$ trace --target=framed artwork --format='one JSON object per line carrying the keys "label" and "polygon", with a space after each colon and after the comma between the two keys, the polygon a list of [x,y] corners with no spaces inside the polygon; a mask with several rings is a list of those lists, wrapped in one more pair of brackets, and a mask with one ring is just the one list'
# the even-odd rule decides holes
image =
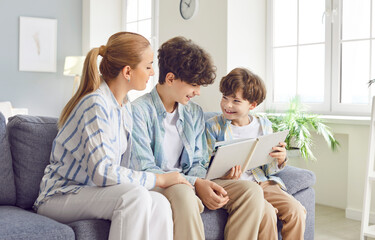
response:
{"label": "framed artwork", "polygon": [[20,17],[19,40],[19,71],[51,72],[56,72],[57,50],[56,48],[57,44],[57,20],[55,19],[40,18],[24,17]]}

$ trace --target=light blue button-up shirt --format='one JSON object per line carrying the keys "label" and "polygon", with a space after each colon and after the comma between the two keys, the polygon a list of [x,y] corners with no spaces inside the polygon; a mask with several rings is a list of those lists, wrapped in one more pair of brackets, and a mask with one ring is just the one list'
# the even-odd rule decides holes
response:
{"label": "light blue button-up shirt", "polygon": [[[131,169],[148,171],[156,173],[163,173],[167,163],[164,156],[163,143],[163,139],[165,135],[165,131],[163,121],[167,114],[166,110],[155,87],[150,93],[144,95],[136,100],[132,103],[133,121],[133,140],[131,161],[129,165]],[[182,169],[182,173],[189,182],[194,186],[197,177],[204,178],[207,170],[206,167],[208,155],[205,132],[205,125],[203,111],[200,106],[190,101],[187,105],[178,104],[178,110],[179,118],[176,124],[177,130],[183,144],[183,148],[180,160],[180,165]]]}

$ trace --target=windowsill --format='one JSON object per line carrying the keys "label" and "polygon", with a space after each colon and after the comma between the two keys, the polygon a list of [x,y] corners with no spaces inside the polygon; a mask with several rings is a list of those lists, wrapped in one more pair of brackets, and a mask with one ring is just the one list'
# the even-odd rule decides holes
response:
{"label": "windowsill", "polygon": [[[370,125],[371,117],[369,116],[350,116],[332,115],[319,115],[319,119],[320,118],[324,120],[324,123],[331,124],[338,124],[357,125]],[[261,112],[262,113],[257,112],[260,114],[264,115],[267,113]],[[283,113],[281,113],[276,113],[276,115],[279,115]]]}
{"label": "windowsill", "polygon": [[369,116],[346,116],[328,115],[321,115],[320,118],[321,118],[326,122],[324,123],[339,124],[358,125],[370,125],[371,117]]}

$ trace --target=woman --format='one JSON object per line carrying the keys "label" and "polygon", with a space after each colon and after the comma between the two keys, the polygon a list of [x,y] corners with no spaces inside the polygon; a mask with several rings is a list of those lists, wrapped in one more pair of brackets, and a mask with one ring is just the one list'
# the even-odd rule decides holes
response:
{"label": "woman", "polygon": [[[34,204],[34,208],[38,213],[65,223],[85,219],[107,219],[112,221],[109,235],[109,239],[151,239],[172,239],[173,233],[172,216],[170,206],[166,198],[158,193],[146,190],[156,187],[166,188],[172,185],[182,183],[190,185],[179,173],[157,174],[146,172],[139,172],[128,169],[131,145],[132,116],[130,104],[127,98],[128,90],[144,90],[148,80],[154,73],[152,65],[153,61],[153,52],[147,39],[137,33],[121,32],[115,34],[109,38],[107,45],[92,49],[87,55],[84,65],[81,83],[77,92],[63,109],[58,123],[59,131],[53,143],[50,164],[46,167],[44,176],[41,182],[39,196]],[[98,55],[102,56],[100,67],[100,77],[97,67],[97,59]]]}

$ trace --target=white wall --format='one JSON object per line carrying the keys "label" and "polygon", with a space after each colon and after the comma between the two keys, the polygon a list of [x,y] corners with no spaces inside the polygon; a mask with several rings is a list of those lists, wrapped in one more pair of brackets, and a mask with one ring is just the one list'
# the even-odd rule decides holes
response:
{"label": "white wall", "polygon": [[[201,105],[205,111],[220,111],[219,102],[221,98],[221,94],[219,91],[219,83],[221,78],[229,72],[232,68],[240,66],[248,67],[262,77],[265,77],[265,54],[266,2],[257,0],[238,0],[234,1],[222,0],[208,0],[200,1],[199,12],[193,19],[187,20],[182,19],[179,12],[179,1],[173,0],[163,0],[159,2],[159,45],[173,37],[181,35],[191,39],[206,50],[212,56],[214,63],[217,67],[217,77],[214,83],[207,87],[203,87],[201,91],[201,96],[195,98],[194,101]],[[247,9],[245,14],[238,14],[239,10]],[[251,22],[244,25],[244,20]]]}
{"label": "white wall", "polygon": [[83,9],[82,14],[82,55],[85,56],[90,49],[104,45],[107,43],[109,37],[115,33],[121,31],[122,27],[122,0],[110,0],[110,5],[108,0],[82,0]]}
{"label": "white wall", "polygon": [[[227,46],[227,73],[237,67],[243,67],[247,68],[265,80],[266,74],[266,53],[265,55],[266,47],[266,1],[252,0],[236,0],[234,1],[228,1],[228,16],[227,39],[228,39]],[[264,111],[264,104],[257,106],[256,111]]]}
{"label": "white wall", "polygon": [[289,165],[291,165],[311,170],[316,174],[316,183],[314,187],[316,194],[316,203],[339,208],[346,209],[347,205],[348,181],[348,134],[335,134],[335,138],[340,142],[341,146],[340,151],[332,152],[324,141],[323,137],[313,134],[314,143],[315,143],[312,149],[317,161],[307,161],[301,158],[295,157],[290,158]]}
{"label": "white wall", "polygon": [[192,40],[206,50],[212,56],[214,63],[217,67],[217,77],[214,84],[201,88],[201,96],[194,98],[194,101],[201,105],[205,111],[210,111],[219,110],[219,101],[221,97],[218,88],[219,79],[226,74],[227,66],[227,0],[204,0],[199,1],[199,12],[193,19],[185,20],[180,16],[179,7],[179,1],[173,0],[159,0],[159,45],[171,38],[177,36],[183,36]]}
{"label": "white wall", "polygon": [[[73,87],[73,77],[63,76],[64,61],[66,56],[77,55],[81,55],[81,24],[82,0],[32,0],[34,1],[24,0],[12,1],[0,0],[0,10],[1,8],[0,21],[1,34],[0,43],[1,48],[0,69],[1,74],[0,83],[0,101],[10,101],[15,108],[28,108],[30,115],[40,115],[58,117],[62,109],[71,96]],[[19,58],[19,16],[57,19],[57,71],[53,73],[39,72],[20,72],[18,64]]]}

